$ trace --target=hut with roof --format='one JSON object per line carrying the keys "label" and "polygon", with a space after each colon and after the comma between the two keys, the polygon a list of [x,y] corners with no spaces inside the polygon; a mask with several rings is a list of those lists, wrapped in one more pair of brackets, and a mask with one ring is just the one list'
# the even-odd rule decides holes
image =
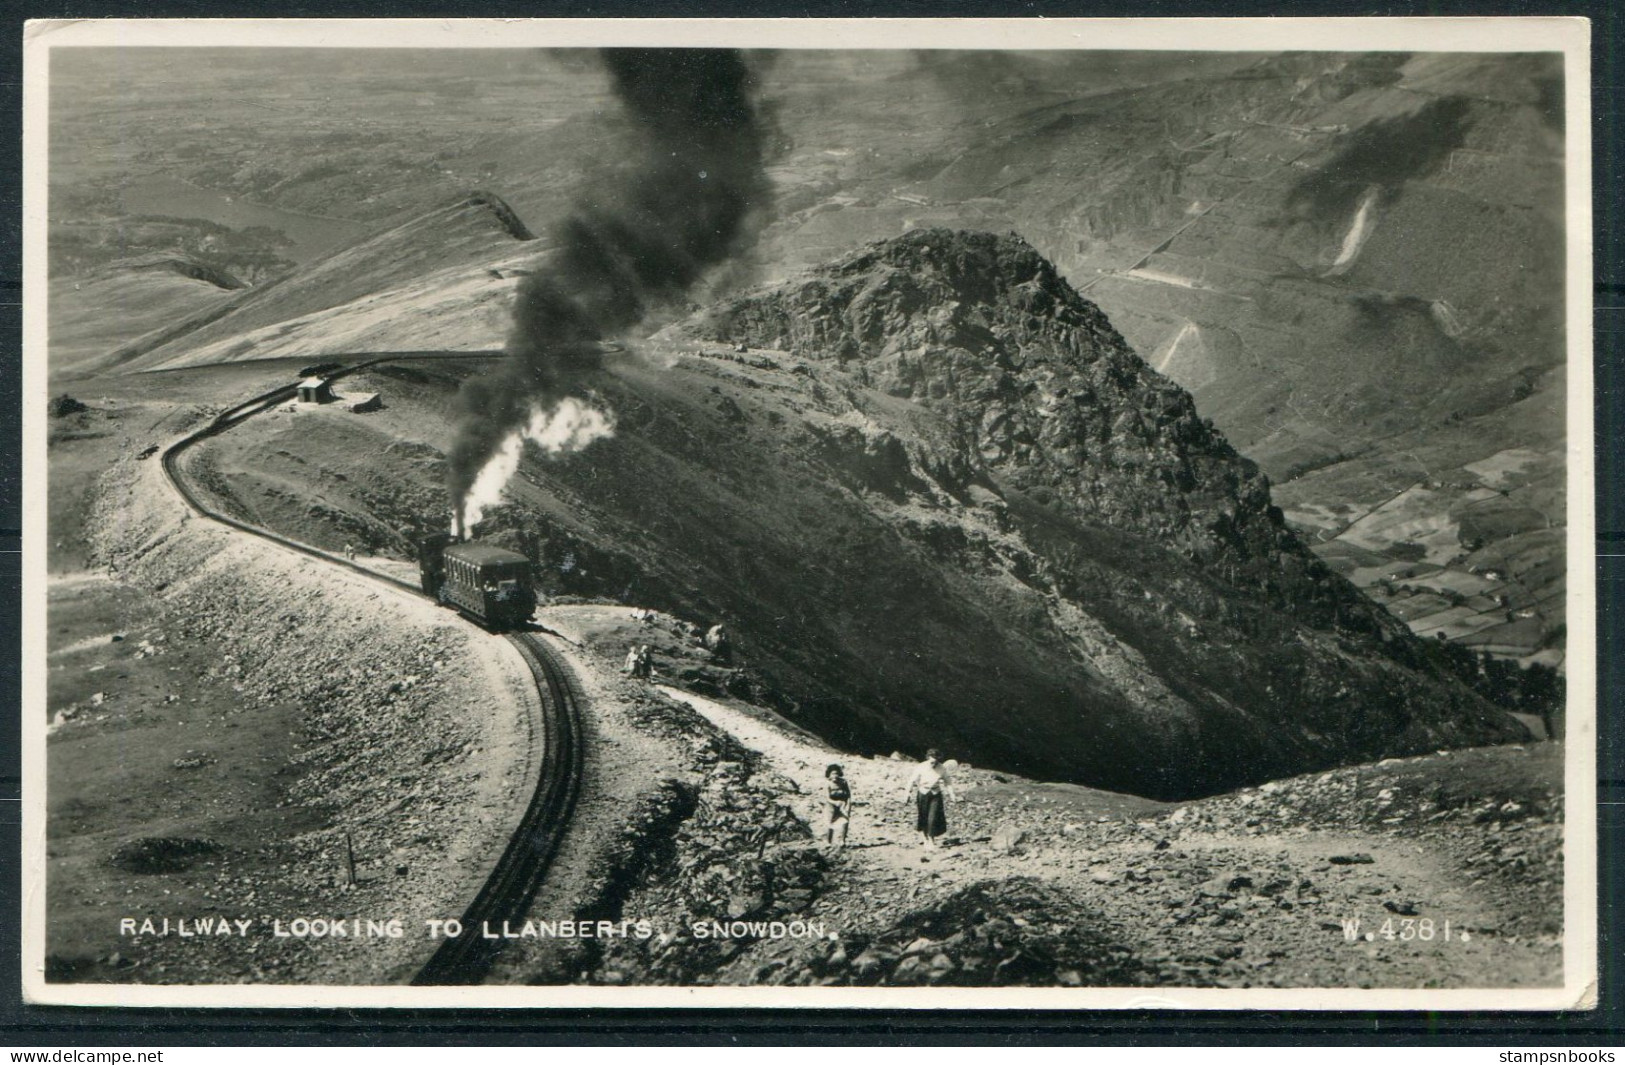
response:
{"label": "hut with roof", "polygon": [[300,403],[320,404],[331,402],[335,399],[333,394],[330,381],[317,375],[303,379],[297,386],[297,398]]}

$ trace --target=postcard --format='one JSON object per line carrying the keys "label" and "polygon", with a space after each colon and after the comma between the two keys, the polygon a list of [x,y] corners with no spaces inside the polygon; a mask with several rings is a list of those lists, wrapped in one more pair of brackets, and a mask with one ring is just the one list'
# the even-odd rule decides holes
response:
{"label": "postcard", "polygon": [[1220,20],[126,20],[30,22],[26,52],[25,992],[39,1004],[224,1006],[1578,1009],[1597,996],[1588,22],[1577,18]]}

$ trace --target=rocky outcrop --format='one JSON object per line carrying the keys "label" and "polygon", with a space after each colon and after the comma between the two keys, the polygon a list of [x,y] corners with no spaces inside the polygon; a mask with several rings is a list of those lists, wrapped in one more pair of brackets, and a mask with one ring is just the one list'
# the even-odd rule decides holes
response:
{"label": "rocky outcrop", "polygon": [[[616,895],[606,914],[660,914],[672,930],[654,939],[618,941],[609,945],[596,963],[593,980],[603,983],[697,983],[747,950],[752,940],[696,934],[695,927],[750,922],[762,927],[796,921],[818,894],[828,863],[818,851],[805,845],[813,833],[791,810],[785,797],[799,790],[794,783],[760,767],[760,758],[739,748],[740,760],[720,760],[709,765],[697,790],[676,795],[670,790],[653,805],[662,813],[646,818],[651,830],[627,829],[633,844],[614,879],[641,881]],[[671,835],[655,839],[658,830]]]}
{"label": "rocky outcrop", "polygon": [[[688,322],[690,336],[802,359],[820,410],[806,420],[822,460],[841,483],[865,495],[890,526],[948,571],[997,579],[1001,621],[1015,617],[1020,637],[986,632],[996,681],[968,681],[932,697],[962,703],[948,718],[955,738],[976,736],[980,755],[1038,773],[1172,797],[1357,758],[1518,737],[1522,729],[1449,676],[1437,653],[1321,563],[1285,525],[1264,476],[1197,412],[1189,394],[1144,364],[1102,314],[1019,237],[925,229],[874,245],[784,284],[729,300]],[[1016,658],[1059,643],[1082,673],[1062,670],[1042,695]],[[904,596],[858,562],[852,575],[877,582],[873,602]],[[934,418],[905,418],[886,406],[895,400]],[[910,712],[893,687],[893,714]]]}
{"label": "rocky outcrop", "polygon": [[[1178,799],[1333,765],[1523,736],[1512,719],[1455,680],[1439,647],[1418,640],[1305,551],[1271,504],[1268,481],[1203,420],[1188,395],[1143,364],[1102,315],[1020,239],[932,230],[875,245],[787,283],[732,299],[606,362],[587,384],[617,417],[618,433],[578,455],[527,459],[504,507],[493,508],[479,534],[531,551],[548,595],[603,596],[729,630],[744,688],[834,745],[861,754],[940,747],[954,757],[1031,776]],[[354,535],[329,508],[333,483],[377,518],[390,500],[441,498],[433,461],[381,462],[371,423],[329,422],[323,439],[262,424],[232,433],[233,493],[308,543],[350,542]],[[444,417],[445,393],[396,387],[393,403],[423,403],[424,418]]]}
{"label": "rocky outcrop", "polygon": [[1016,236],[922,230],[870,248],[771,293],[749,296],[716,308],[698,328],[710,336],[839,362],[868,386],[942,411],[955,427],[966,459],[1002,488],[1178,552],[1309,622],[1324,623],[1334,618],[1375,633],[1388,619],[1318,561],[1284,525],[1280,511],[1271,505],[1268,480],[1199,415],[1189,394],[1144,364],[1097,307],[1080,297],[1036,251]]}

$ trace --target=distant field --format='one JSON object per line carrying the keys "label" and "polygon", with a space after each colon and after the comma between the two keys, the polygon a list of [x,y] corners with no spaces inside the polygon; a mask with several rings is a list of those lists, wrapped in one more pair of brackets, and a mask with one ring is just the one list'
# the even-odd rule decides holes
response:
{"label": "distant field", "polygon": [[1482,461],[1465,465],[1464,469],[1475,474],[1488,488],[1497,489],[1513,487],[1527,482],[1527,477],[1537,469],[1548,469],[1552,466],[1551,457],[1529,448],[1520,447],[1501,451]]}
{"label": "distant field", "polygon": [[1358,520],[1343,531],[1340,537],[1358,546],[1374,551],[1391,550],[1396,544],[1419,545],[1423,557],[1437,565],[1442,565],[1461,555],[1459,527],[1452,522],[1442,507],[1437,493],[1421,487],[1412,487]]}
{"label": "distant field", "polygon": [[1288,517],[1327,563],[1379,600],[1421,636],[1438,636],[1497,655],[1527,661],[1560,662],[1564,600],[1564,528],[1561,452],[1554,448],[1502,449],[1482,460],[1469,460],[1425,483],[1414,483],[1365,508],[1310,501],[1349,483],[1337,464],[1307,479],[1313,484],[1291,484],[1279,489]]}

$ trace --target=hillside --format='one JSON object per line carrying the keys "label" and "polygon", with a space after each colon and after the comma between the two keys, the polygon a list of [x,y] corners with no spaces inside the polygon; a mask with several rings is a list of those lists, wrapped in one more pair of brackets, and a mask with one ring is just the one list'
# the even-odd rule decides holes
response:
{"label": "hillside", "polygon": [[[650,941],[510,940],[490,983],[1033,986],[1252,987],[1511,987],[1555,984],[1562,967],[1562,744],[1447,751],[1286,780],[1181,806],[961,765],[941,850],[921,851],[898,793],[912,765],[898,756],[859,758],[810,736],[764,706],[694,694],[723,677],[685,620],[616,606],[554,602],[538,615],[570,659],[589,699],[594,742],[572,828],[530,918],[555,922],[563,899],[582,917],[654,921]],[[228,398],[284,378],[291,367],[252,363],[108,381],[113,390],[52,444],[53,474],[104,471],[101,520],[57,525],[75,555],[91,545],[112,574],[59,574],[51,588],[51,873],[76,887],[51,893],[46,966],[53,980],[194,985],[235,981],[344,984],[406,980],[426,956],[429,941],[297,940],[260,931],[250,938],[120,936],[105,918],[108,906],[208,920],[241,913],[443,913],[468,897],[518,813],[526,699],[502,644],[427,606],[182,515],[154,464],[135,457],[169,386],[194,397]],[[817,839],[825,808],[817,781],[830,760],[844,762],[857,798],[850,848],[828,856]],[[694,924],[740,920],[815,923],[816,939],[725,939],[696,935]],[[618,673],[630,644],[653,644],[659,672],[654,685]],[[356,427],[373,418],[312,416],[304,428]],[[349,885],[339,855],[353,845],[358,881]],[[316,472],[322,497],[340,491],[332,470]]]}
{"label": "hillside", "polygon": [[[1179,77],[1177,56],[1159,83],[1063,93],[1067,73],[1089,86],[1093,56],[1004,66],[1006,77],[993,79],[975,57],[945,57],[923,74],[909,69],[841,88],[860,97],[879,87],[962,101],[985,94],[974,129],[942,119],[951,134],[862,150],[831,175],[826,137],[858,137],[852,118],[796,113],[808,126],[781,167],[781,215],[764,235],[763,263],[814,263],[878,235],[932,224],[1019,231],[1110,316],[1138,351],[1190,390],[1233,440],[1273,475],[1356,451],[1419,420],[1507,397],[1524,367],[1548,368],[1562,363],[1562,119],[1555,109],[1561,74],[1549,56],[1364,55],[1259,57],[1243,67]],[[1007,112],[999,104],[1026,95],[1029,107]]]}
{"label": "hillside", "polygon": [[[879,751],[937,743],[985,765],[1171,798],[1365,757],[1517,737],[1522,728],[1437,672],[1428,649],[1309,554],[1270,505],[1267,481],[1200,419],[1186,392],[1152,372],[1038,254],[1018,239],[928,230],[872,247],[791,283],[720,304],[613,362],[590,385],[619,418],[619,434],[581,455],[527,464],[485,534],[532,534],[553,591],[606,596],[729,624],[750,672],[735,683],[777,702],[795,722],[847,748]],[[198,474],[245,515],[320,543],[405,555],[404,529],[447,521],[438,452],[448,438],[447,400],[466,363],[377,371],[355,387],[382,390],[389,410],[357,420],[340,414],[272,414],[210,445]]]}
{"label": "hillside", "polygon": [[97,274],[76,279],[62,278],[52,282],[48,303],[52,377],[69,376],[104,363],[108,352],[120,346],[127,338],[167,327],[175,321],[206,312],[229,300],[243,284],[232,276],[217,273],[184,258],[156,257],[138,261],[119,263]]}
{"label": "hillside", "polygon": [[298,270],[246,290],[229,301],[158,328],[110,353],[99,368],[162,369],[253,359],[313,356],[337,351],[493,348],[501,345],[512,290],[538,248],[529,231],[506,204],[489,194],[474,194],[326,254]]}

